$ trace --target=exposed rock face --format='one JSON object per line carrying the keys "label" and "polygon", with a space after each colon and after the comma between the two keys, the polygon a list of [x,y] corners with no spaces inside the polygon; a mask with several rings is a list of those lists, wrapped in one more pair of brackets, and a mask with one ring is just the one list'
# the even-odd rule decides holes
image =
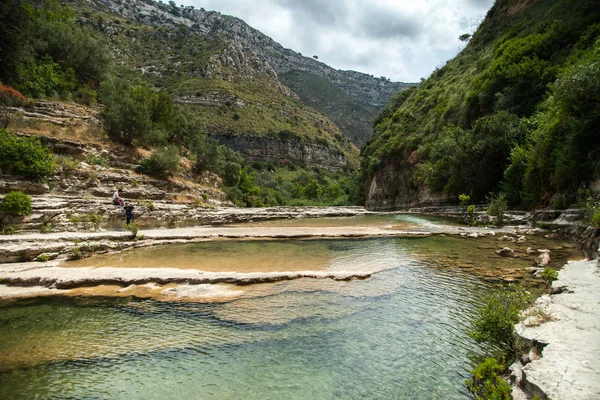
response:
{"label": "exposed rock face", "polygon": [[513,395],[523,390],[528,397],[513,397],[518,398],[530,398],[535,394],[542,398],[591,400],[600,398],[600,382],[598,378],[600,371],[600,359],[596,356],[600,351],[600,330],[598,326],[600,315],[598,287],[600,280],[597,261],[580,261],[565,265],[559,273],[558,279],[552,283],[553,288],[568,287],[569,291],[559,290],[560,294],[540,297],[533,307],[544,306],[546,313],[552,317],[548,322],[529,325],[525,321],[516,327],[516,334],[542,347],[541,357],[529,357],[531,361],[519,367],[523,372],[519,377],[519,387],[513,388]]}
{"label": "exposed rock face", "polygon": [[366,201],[365,205],[368,209],[381,210],[440,205],[448,202],[448,198],[445,194],[431,193],[427,188],[419,189],[413,185],[407,175],[409,173],[405,170],[399,170],[392,165],[390,165],[377,171],[369,181],[366,190]]}
{"label": "exposed rock face", "polygon": [[222,144],[232,149],[240,152],[248,161],[283,162],[290,162],[298,164],[304,164],[332,170],[339,170],[349,166],[348,161],[344,154],[335,149],[323,144],[316,143],[312,143],[293,138],[287,139],[273,139],[264,137],[252,136],[213,135],[212,137],[219,141]]}

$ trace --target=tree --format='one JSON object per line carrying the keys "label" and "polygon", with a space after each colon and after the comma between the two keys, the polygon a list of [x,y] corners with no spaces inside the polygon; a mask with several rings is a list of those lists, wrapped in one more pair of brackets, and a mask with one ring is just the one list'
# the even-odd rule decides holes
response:
{"label": "tree", "polygon": [[458,38],[461,42],[465,42],[469,41],[472,35],[469,33],[463,33],[465,34],[461,34]]}

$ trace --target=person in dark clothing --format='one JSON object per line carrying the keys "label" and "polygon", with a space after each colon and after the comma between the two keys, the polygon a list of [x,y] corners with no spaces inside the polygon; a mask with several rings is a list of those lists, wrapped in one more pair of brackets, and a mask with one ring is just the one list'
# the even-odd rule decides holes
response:
{"label": "person in dark clothing", "polygon": [[134,211],[135,207],[134,205],[126,201],[125,204],[124,208],[126,215],[126,224],[129,225],[131,221],[132,222],[134,221],[135,217]]}

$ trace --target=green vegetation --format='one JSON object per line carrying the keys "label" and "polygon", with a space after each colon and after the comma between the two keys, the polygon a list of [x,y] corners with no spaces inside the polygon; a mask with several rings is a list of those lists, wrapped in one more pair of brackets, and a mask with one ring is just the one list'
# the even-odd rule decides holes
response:
{"label": "green vegetation", "polygon": [[174,146],[167,146],[156,151],[148,157],[142,160],[139,166],[139,172],[148,175],[158,177],[169,177],[177,172],[180,160],[178,149]]}
{"label": "green vegetation", "polygon": [[500,376],[505,370],[504,365],[495,358],[487,358],[472,371],[472,379],[467,381],[466,384],[477,400],[510,400],[512,390],[509,384]]}
{"label": "green vegetation", "polygon": [[110,67],[109,53],[91,31],[78,25],[73,11],[67,7],[62,7],[57,0],[49,0],[41,3],[39,7],[20,1],[8,0],[2,2],[0,16],[0,34],[3,39],[0,48],[0,80],[16,88],[26,95],[37,98],[49,97],[58,98],[93,98],[93,90],[102,80],[104,75]]}
{"label": "green vegetation", "polygon": [[283,205],[300,206],[323,205],[342,205],[355,204],[355,196],[358,178],[354,173],[330,172],[316,168],[310,169],[299,168],[294,165],[287,166],[263,163],[253,163],[250,168],[246,167],[241,170],[239,186],[228,188],[227,192],[234,203],[239,206],[259,207]]}
{"label": "green vegetation", "polygon": [[46,254],[44,253],[40,255],[37,258],[37,260],[40,262],[47,262],[49,260],[49,256]]}
{"label": "green vegetation", "polygon": [[415,191],[425,185],[434,191],[455,195],[466,192],[475,201],[482,201],[489,192],[503,193],[508,204],[529,207],[548,205],[555,194],[564,194],[561,205],[572,203],[577,187],[588,185],[600,176],[600,164],[597,155],[600,150],[600,91],[596,89],[600,83],[600,11],[595,1],[586,0],[575,3],[564,0],[533,3],[514,13],[507,12],[510,8],[506,0],[498,0],[464,50],[418,86],[397,94],[375,120],[375,137],[362,148],[362,176],[366,184],[383,168],[404,172]]}
{"label": "green vegetation", "polygon": [[495,218],[496,225],[501,226],[504,222],[504,213],[507,209],[507,204],[505,196],[502,192],[496,196],[491,196],[489,206],[487,210],[488,214]]}
{"label": "green vegetation", "polygon": [[128,230],[130,231],[132,240],[133,239],[135,239],[137,235],[140,228],[140,227],[139,223],[133,222],[128,223],[130,224],[124,223],[123,222],[123,227]]}
{"label": "green vegetation", "polygon": [[546,267],[542,272],[541,275],[546,281],[550,282],[557,279],[558,275],[558,271],[550,267]]}
{"label": "green vegetation", "polygon": [[14,225],[9,225],[2,227],[1,235],[13,235],[17,231],[17,227]]}
{"label": "green vegetation", "polygon": [[465,194],[461,194],[458,196],[460,203],[460,205],[464,207],[464,206],[468,206],[467,205],[470,200],[470,196]]}
{"label": "green vegetation", "polygon": [[478,316],[472,323],[469,334],[477,343],[485,343],[493,348],[505,350],[515,350],[515,338],[513,335],[514,326],[519,320],[519,316],[521,311],[526,305],[529,298],[528,294],[521,289],[514,287],[510,287],[491,295],[486,298],[483,305],[478,308]]}
{"label": "green vegetation", "polygon": [[0,130],[0,170],[2,173],[20,175],[27,178],[42,179],[46,177],[52,173],[56,166],[50,151],[42,146],[38,138],[30,137],[21,137],[8,133],[4,130]]}
{"label": "green vegetation", "polygon": [[16,215],[20,216],[31,215],[32,211],[31,198],[23,192],[19,191],[11,191],[5,195],[0,205],[0,212],[11,215]]}
{"label": "green vegetation", "polygon": [[151,200],[145,199],[140,199],[138,202],[139,205],[145,207],[151,212],[156,210],[156,208],[154,204]]}
{"label": "green vegetation", "polygon": [[86,163],[90,165],[98,165],[107,168],[109,167],[109,160],[107,156],[90,153],[86,157]]}
{"label": "green vegetation", "polygon": [[71,215],[68,220],[73,223],[91,223],[93,224],[95,229],[98,230],[100,226],[100,224],[102,220],[102,215],[94,213],[89,214]]}

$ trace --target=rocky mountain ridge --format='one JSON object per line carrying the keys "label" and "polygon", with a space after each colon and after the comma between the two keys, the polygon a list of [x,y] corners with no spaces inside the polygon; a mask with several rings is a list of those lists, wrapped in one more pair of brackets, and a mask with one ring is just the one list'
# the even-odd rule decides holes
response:
{"label": "rocky mountain ridge", "polygon": [[[357,146],[362,145],[372,134],[372,122],[376,114],[388,101],[393,94],[412,85],[353,71],[336,70],[319,61],[286,48],[240,19],[213,11],[188,7],[177,7],[175,3],[156,3],[151,0],[93,0],[86,2],[71,0],[74,7],[83,8],[91,6],[101,10],[106,10],[127,20],[154,27],[164,28],[163,33],[168,34],[172,40],[180,40],[180,35],[191,36],[196,35],[213,43],[214,54],[205,57],[201,50],[192,48],[190,56],[196,60],[171,59],[177,65],[198,63],[200,67],[186,72],[190,76],[197,76],[206,79],[220,79],[231,80],[238,75],[247,78],[259,75],[268,77],[283,95],[296,99],[298,95],[303,102],[321,112],[339,126],[344,134]],[[136,67],[146,74],[164,75],[164,66],[145,65]],[[102,21],[99,29],[105,32],[121,28]],[[326,84],[310,85],[312,80],[322,80]],[[338,93],[326,93],[332,89],[323,86],[331,86]],[[98,20],[90,21],[98,27]],[[203,63],[199,58],[207,58]],[[126,51],[121,54],[127,58]],[[292,93],[288,87],[297,93]]]}

